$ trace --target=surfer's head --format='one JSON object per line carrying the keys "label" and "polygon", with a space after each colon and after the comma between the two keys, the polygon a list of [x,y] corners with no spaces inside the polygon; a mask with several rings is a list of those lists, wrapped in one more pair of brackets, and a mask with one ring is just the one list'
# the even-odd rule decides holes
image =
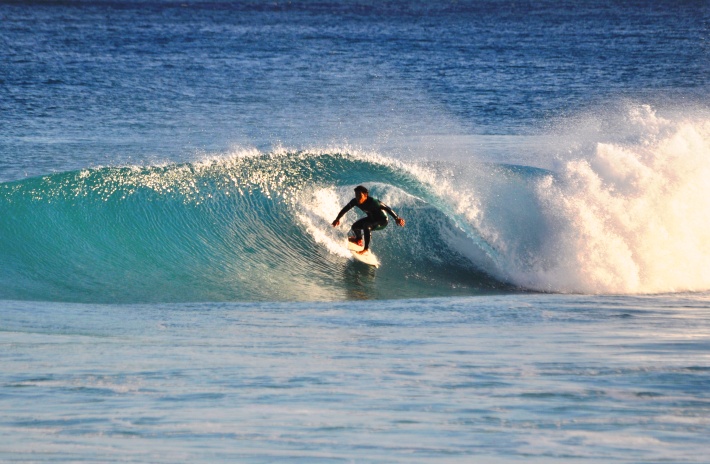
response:
{"label": "surfer's head", "polygon": [[355,192],[355,196],[358,203],[359,204],[361,204],[367,199],[369,192],[367,188],[361,185],[357,186],[354,190]]}

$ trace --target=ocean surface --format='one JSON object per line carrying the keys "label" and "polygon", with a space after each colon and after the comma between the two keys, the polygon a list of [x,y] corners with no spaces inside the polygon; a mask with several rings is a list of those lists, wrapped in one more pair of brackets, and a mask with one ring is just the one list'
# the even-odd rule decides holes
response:
{"label": "ocean surface", "polygon": [[[710,417],[710,3],[703,1],[465,1],[220,1],[196,0],[0,1],[0,462],[272,462],[707,463]],[[344,243],[355,209],[335,228],[330,224],[361,183],[408,222],[373,233],[372,249],[382,264],[376,269],[353,260]]]}

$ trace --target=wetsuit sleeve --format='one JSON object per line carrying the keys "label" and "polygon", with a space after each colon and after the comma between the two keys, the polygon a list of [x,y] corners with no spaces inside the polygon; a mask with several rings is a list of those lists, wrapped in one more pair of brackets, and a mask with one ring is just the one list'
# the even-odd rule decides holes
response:
{"label": "wetsuit sleeve", "polygon": [[383,203],[380,203],[380,208],[386,212],[396,220],[398,217],[397,215],[390,207]]}
{"label": "wetsuit sleeve", "polygon": [[356,199],[352,199],[347,205],[345,205],[339,213],[335,221],[339,221],[347,212],[355,206],[356,206]]}

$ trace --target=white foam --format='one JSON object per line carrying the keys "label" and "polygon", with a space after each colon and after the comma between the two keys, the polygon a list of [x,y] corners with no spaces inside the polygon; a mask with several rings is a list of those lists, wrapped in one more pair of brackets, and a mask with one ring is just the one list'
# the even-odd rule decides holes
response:
{"label": "white foam", "polygon": [[710,121],[706,117],[664,119],[648,106],[629,109],[626,130],[633,129],[635,137],[624,136],[629,142],[599,140],[591,153],[579,153],[561,162],[559,176],[550,176],[539,182],[537,190],[543,208],[541,220],[551,225],[552,233],[535,263],[525,265],[511,261],[507,270],[514,281],[529,287],[546,290],[589,293],[648,293],[710,290],[710,156]]}
{"label": "white foam", "polygon": [[344,245],[342,235],[339,240],[336,235],[337,231],[329,225],[335,218],[340,210],[338,205],[340,200],[335,188],[318,188],[313,191],[303,195],[302,207],[296,217],[301,221],[306,230],[318,244],[324,245],[330,253],[343,257],[350,257],[350,253]]}

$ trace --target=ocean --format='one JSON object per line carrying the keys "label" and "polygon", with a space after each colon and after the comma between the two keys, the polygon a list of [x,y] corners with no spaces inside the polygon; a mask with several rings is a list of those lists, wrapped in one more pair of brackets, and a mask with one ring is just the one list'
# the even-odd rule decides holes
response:
{"label": "ocean", "polygon": [[[408,1],[0,0],[0,462],[134,462],[601,463],[706,462],[710,420],[710,35],[710,4],[704,0],[615,1],[473,0]],[[349,211],[338,228],[330,225],[361,184],[408,222],[374,232],[371,247],[382,265],[375,269],[353,259],[344,240],[357,212]]]}

